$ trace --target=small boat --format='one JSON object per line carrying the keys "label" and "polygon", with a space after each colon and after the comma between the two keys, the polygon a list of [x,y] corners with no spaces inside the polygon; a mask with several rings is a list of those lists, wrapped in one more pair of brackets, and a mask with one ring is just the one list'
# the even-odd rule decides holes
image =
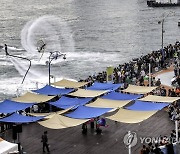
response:
{"label": "small boat", "polygon": [[148,0],[147,3],[148,6],[151,7],[171,7],[180,6],[180,0],[177,1],[177,3],[172,3],[171,0],[170,1],[170,2],[163,3],[159,2],[156,2],[156,0]]}

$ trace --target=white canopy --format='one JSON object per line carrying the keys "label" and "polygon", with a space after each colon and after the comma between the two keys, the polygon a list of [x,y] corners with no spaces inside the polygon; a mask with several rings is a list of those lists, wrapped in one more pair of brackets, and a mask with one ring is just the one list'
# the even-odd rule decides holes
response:
{"label": "white canopy", "polygon": [[174,97],[160,96],[153,95],[149,95],[145,97],[138,100],[144,101],[159,102],[171,103],[180,99],[180,97]]}
{"label": "white canopy", "polygon": [[145,94],[149,93],[157,88],[158,87],[151,87],[143,86],[129,85],[127,89],[121,90],[124,92],[132,93],[137,94]]}
{"label": "white canopy", "polygon": [[0,154],[7,154],[11,152],[18,152],[18,144],[12,143],[2,139],[1,137],[0,140]]}

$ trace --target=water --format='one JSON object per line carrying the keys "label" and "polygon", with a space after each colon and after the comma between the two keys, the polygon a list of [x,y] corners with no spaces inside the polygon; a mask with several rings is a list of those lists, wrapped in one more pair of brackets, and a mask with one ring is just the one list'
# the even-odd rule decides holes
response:
{"label": "water", "polygon": [[[48,0],[29,0],[23,1],[1,0],[0,11],[0,18],[1,22],[0,29],[0,45],[6,44],[10,45],[9,52],[32,59],[32,66],[23,86],[21,82],[28,66],[28,62],[17,59],[7,58],[2,49],[0,53],[0,99],[15,97],[17,92],[28,89],[36,88],[38,82],[40,86],[48,83],[48,67],[46,63],[50,51],[60,50],[61,52],[66,53],[67,60],[60,59],[52,62],[51,73],[57,81],[59,78],[84,79],[90,75],[105,70],[107,66],[115,66],[131,60],[131,59],[161,48],[161,25],[157,22],[163,18],[163,14],[167,15],[169,12],[174,11],[174,13],[165,18],[164,27],[164,45],[173,44],[176,40],[180,40],[180,28],[176,25],[180,17],[180,11],[179,7],[171,8],[151,8],[146,6],[146,0],[90,0],[52,0],[50,4]],[[40,38],[47,43],[46,50],[41,60],[40,58],[41,54],[36,52],[37,43]]]}

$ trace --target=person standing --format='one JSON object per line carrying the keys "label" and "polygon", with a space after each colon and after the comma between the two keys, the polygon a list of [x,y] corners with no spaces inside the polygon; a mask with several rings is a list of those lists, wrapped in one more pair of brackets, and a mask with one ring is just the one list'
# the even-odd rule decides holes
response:
{"label": "person standing", "polygon": [[49,151],[48,142],[47,131],[44,131],[44,134],[42,136],[42,140],[41,141],[43,144],[43,152],[45,152],[45,147],[47,151],[47,152],[51,152]]}

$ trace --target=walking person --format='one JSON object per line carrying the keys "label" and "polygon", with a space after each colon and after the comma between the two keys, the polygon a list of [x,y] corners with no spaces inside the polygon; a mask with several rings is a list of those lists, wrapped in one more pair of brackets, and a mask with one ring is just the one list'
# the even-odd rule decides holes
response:
{"label": "walking person", "polygon": [[49,151],[48,142],[47,131],[44,131],[44,134],[42,136],[42,140],[41,141],[43,144],[43,152],[45,152],[45,147],[47,151],[47,152],[51,152]]}

